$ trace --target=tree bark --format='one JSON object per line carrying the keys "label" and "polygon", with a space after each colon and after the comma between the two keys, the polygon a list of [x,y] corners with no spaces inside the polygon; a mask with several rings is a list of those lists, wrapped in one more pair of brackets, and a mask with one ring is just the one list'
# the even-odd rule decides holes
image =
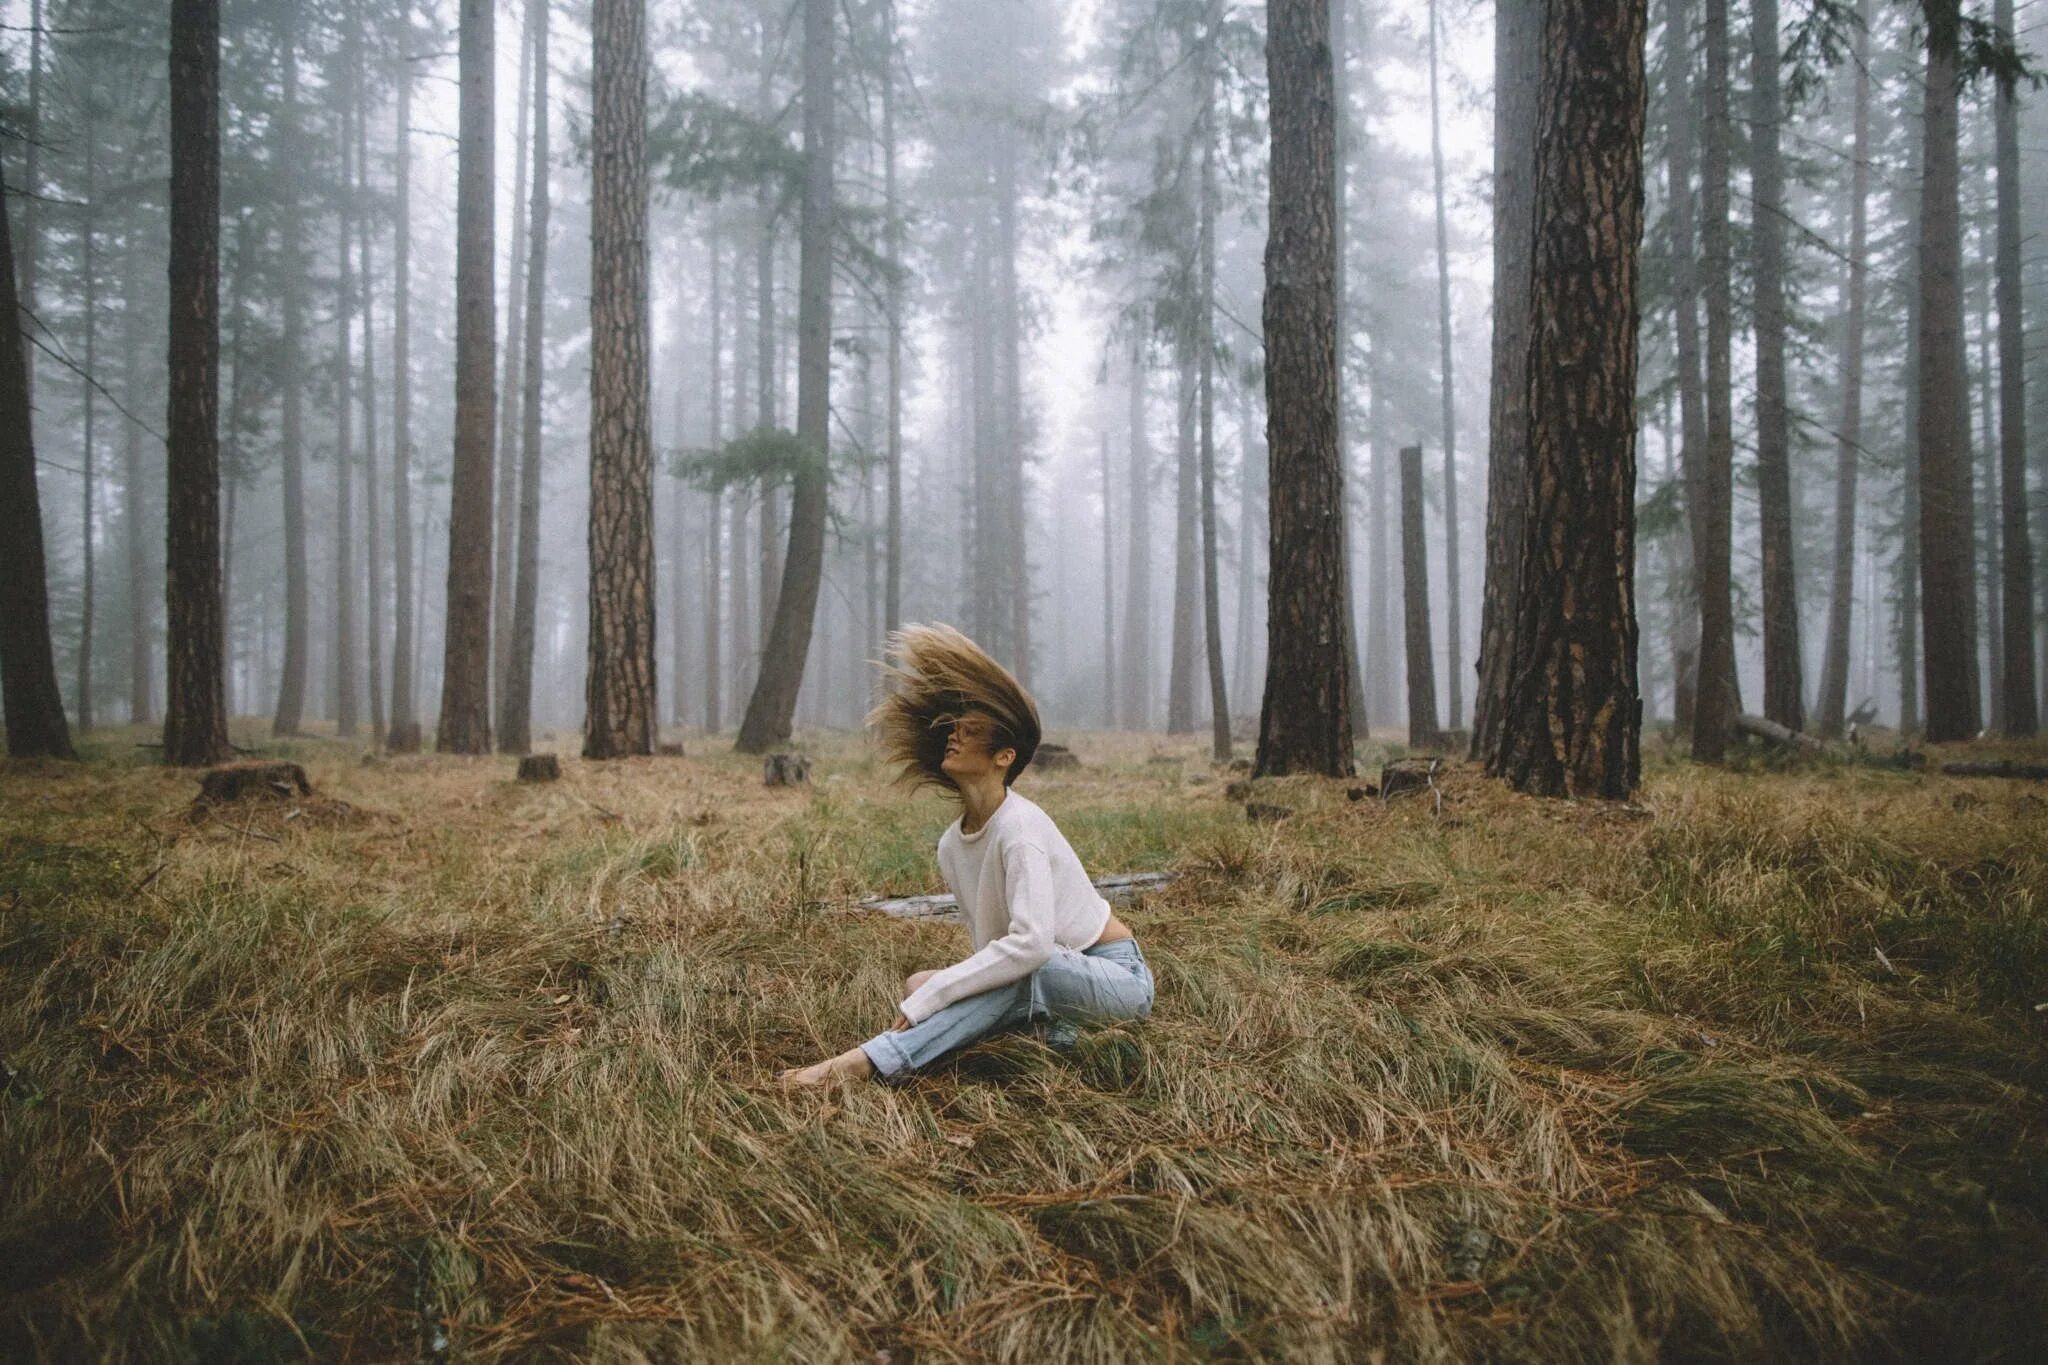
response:
{"label": "tree bark", "polygon": [[530,751],[534,655],[536,633],[542,452],[542,411],[545,323],[545,293],[551,201],[549,181],[549,0],[527,0],[526,26],[534,61],[528,249],[524,286],[520,436],[519,514],[513,595],[512,634],[502,691],[500,737],[503,752],[524,754]]}
{"label": "tree bark", "polygon": [[220,564],[218,402],[219,66],[219,0],[173,0],[170,79],[171,149],[167,452],[166,577],[168,680],[163,753],[167,764],[194,766],[218,762],[230,752],[227,732]]}
{"label": "tree bark", "polygon": [[1694,727],[1701,626],[1697,575],[1698,547],[1707,541],[1705,476],[1707,448],[1700,347],[1694,176],[1696,164],[1696,113],[1691,76],[1694,62],[1688,9],[1683,0],[1664,0],[1666,56],[1664,77],[1667,108],[1667,188],[1675,320],[1675,350],[1678,373],[1681,486],[1683,490],[1687,524],[1681,563],[1674,566],[1673,617],[1673,719],[1680,732],[1690,735]]}
{"label": "tree bark", "polygon": [[1449,728],[1461,729],[1463,716],[1462,615],[1456,461],[1456,415],[1450,285],[1438,79],[1438,8],[1436,0],[1429,0],[1429,57],[1431,138],[1437,255],[1444,493],[1448,710]]}
{"label": "tree bark", "polygon": [[1855,528],[1862,433],[1862,396],[1867,292],[1869,131],[1871,87],[1869,61],[1870,0],[1859,0],[1851,63],[1855,73],[1849,214],[1850,236],[1843,292],[1842,411],[1837,442],[1832,575],[1828,621],[1816,714],[1816,729],[1822,738],[1837,738],[1844,732],[1856,539]]}
{"label": "tree bark", "polygon": [[1706,82],[1703,94],[1703,136],[1701,252],[1705,272],[1706,384],[1705,455],[1694,484],[1700,506],[1692,519],[1697,530],[1693,551],[1702,626],[1691,746],[1694,759],[1715,763],[1724,754],[1741,708],[1736,672],[1732,599],[1732,500],[1733,432],[1731,355],[1732,337],[1729,224],[1730,94],[1727,0],[1707,0],[1705,7]]}
{"label": "tree bark", "polygon": [[506,264],[506,311],[498,416],[495,427],[495,522],[493,568],[492,681],[491,700],[497,720],[499,752],[523,752],[505,748],[503,734],[506,705],[503,699],[512,643],[517,547],[520,410],[524,369],[521,356],[524,335],[522,274],[527,263],[527,219],[520,206],[527,204],[533,50],[530,7],[521,30],[513,151],[514,179],[511,242]]}
{"label": "tree bark", "polygon": [[[10,756],[75,758],[58,681],[50,633],[46,565],[32,429],[33,415],[23,331],[25,311],[16,288],[15,259],[4,170],[0,168],[0,529],[0,663],[0,695]],[[203,9],[203,0],[180,0],[172,32],[177,53],[191,44],[185,30],[188,9]],[[186,99],[173,99],[176,118]],[[181,97],[187,93],[180,84],[173,87]],[[179,295],[173,290],[173,317]],[[174,487],[182,470],[173,470]]]}
{"label": "tree bark", "polygon": [[1784,191],[1780,138],[1783,107],[1779,69],[1781,61],[1778,0],[1751,0],[1752,251],[1757,379],[1757,465],[1761,536],[1765,716],[1795,731],[1804,728],[1803,678],[1792,525],[1793,519],[1785,368]]}
{"label": "tree bark", "polygon": [[1515,647],[1508,691],[1497,699],[1503,743],[1487,770],[1534,794],[1624,799],[1638,786],[1640,707],[1636,671],[1637,628],[1633,605],[1637,284],[1642,205],[1645,0],[1552,0],[1542,34],[1533,203],[1532,312],[1546,324],[1531,330],[1527,368],[1526,521],[1518,577]]}
{"label": "tree bark", "polygon": [[[2000,680],[2005,734],[2018,737],[2034,735],[2038,725],[2035,667],[2034,568],[2026,491],[2026,444],[2025,341],[2021,283],[2020,162],[2016,87],[2012,80],[2000,81],[1995,102],[1995,144],[1998,224],[1996,252],[2000,397],[2000,515],[2002,566],[2003,671]],[[2013,0],[1995,0],[1994,23],[2008,40],[2013,32]]]}
{"label": "tree bark", "polygon": [[456,269],[457,280],[455,428],[450,502],[443,675],[436,751],[465,754],[489,753],[491,745],[488,682],[490,661],[493,424],[495,412],[494,183],[494,7],[490,0],[460,0],[459,66],[460,70]]}
{"label": "tree bark", "polygon": [[1225,765],[1232,760],[1232,739],[1224,669],[1220,600],[1214,425],[1216,218],[1219,210],[1216,159],[1215,89],[1220,55],[1222,13],[1219,0],[1211,0],[1205,17],[1198,110],[1201,145],[1198,237],[1197,328],[1200,476],[1204,629],[1210,698],[1213,761]]}
{"label": "tree bark", "polygon": [[1491,764],[1500,750],[1501,720],[1490,699],[1506,696],[1516,617],[1517,583],[1526,499],[1522,485],[1527,435],[1525,370],[1531,324],[1530,309],[1535,114],[1544,0],[1500,0],[1496,5],[1493,230],[1494,248],[1485,577],[1471,751],[1474,760]]}
{"label": "tree bark", "polygon": [[392,403],[393,443],[392,488],[394,635],[393,639],[390,720],[386,743],[393,752],[415,752],[420,746],[413,662],[415,647],[413,514],[411,498],[410,241],[411,38],[413,33],[412,0],[400,0],[400,51],[395,73],[396,97],[393,282]]}
{"label": "tree bark", "polygon": [[272,146],[283,277],[280,293],[281,328],[278,362],[281,407],[280,432],[284,545],[284,641],[272,731],[277,737],[299,734],[303,721],[308,654],[309,604],[308,600],[303,437],[303,282],[306,276],[297,180],[302,163],[297,128],[299,97],[297,8],[287,6],[280,40],[283,62],[282,99],[272,118]]}
{"label": "tree bark", "polygon": [[[354,234],[349,196],[343,194],[337,218],[336,345],[334,354],[336,437],[334,452],[335,506],[332,592],[333,617],[331,682],[337,737],[353,738],[358,730],[355,578],[353,386],[353,312],[357,301],[350,254]],[[345,185],[351,179],[353,146],[349,128],[353,112],[344,104],[338,115],[339,180]]]}
{"label": "tree bark", "polygon": [[736,741],[740,752],[759,753],[787,740],[807,657],[821,581],[829,489],[829,407],[834,144],[834,8],[829,0],[804,0],[803,152],[805,164],[800,223],[797,437],[807,456],[794,482],[787,558],[760,675]]}
{"label": "tree bark", "polygon": [[1130,452],[1130,472],[1127,544],[1129,559],[1126,572],[1122,722],[1124,729],[1149,730],[1152,722],[1151,532],[1152,460],[1149,438],[1146,393],[1149,378],[1144,337],[1135,326],[1130,345],[1130,367],[1127,391]]}
{"label": "tree bark", "polygon": [[898,55],[894,0],[880,0],[879,8],[882,26],[881,57],[882,152],[884,163],[884,245],[889,267],[886,296],[887,318],[887,563],[883,629],[892,635],[901,623],[903,553],[902,432],[904,285],[902,217],[898,198],[894,79]]}
{"label": "tree bark", "polygon": [[649,400],[647,233],[645,0],[599,0],[593,11],[591,477],[589,523],[589,640],[583,756],[596,759],[653,753],[657,727],[652,463]]}
{"label": "tree bark", "polygon": [[1925,642],[1926,737],[1935,742],[1967,738],[1979,730],[1973,573],[1975,553],[1967,378],[1962,313],[1958,172],[1959,0],[1925,0],[1927,70],[1920,236],[1918,414],[1922,634]]}
{"label": "tree bark", "polygon": [[1349,777],[1353,770],[1350,702],[1345,651],[1343,481],[1338,439],[1335,129],[1329,7],[1325,0],[1271,0],[1266,50],[1270,102],[1271,164],[1263,321],[1266,343],[1271,516],[1268,657],[1255,775],[1303,772]]}
{"label": "tree bark", "polygon": [[[704,592],[705,604],[704,669],[704,728],[711,734],[722,728],[721,630],[723,510],[720,492],[715,489],[707,495]],[[714,451],[722,447],[723,339],[722,244],[719,234],[719,219],[714,216],[707,234],[710,282],[709,334],[708,341],[710,391],[708,445]]]}
{"label": "tree bark", "polygon": [[1410,446],[1400,450],[1401,533],[1403,568],[1405,646],[1408,701],[1408,742],[1411,747],[1426,748],[1441,742],[1435,701],[1434,662],[1431,638],[1421,446]]}

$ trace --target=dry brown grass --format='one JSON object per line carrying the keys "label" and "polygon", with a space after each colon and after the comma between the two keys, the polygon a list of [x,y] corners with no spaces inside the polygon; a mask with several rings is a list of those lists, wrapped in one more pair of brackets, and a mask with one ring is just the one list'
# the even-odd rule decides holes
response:
{"label": "dry brown grass", "polygon": [[1081,771],[1024,777],[1095,871],[1177,869],[1174,886],[1127,911],[1160,983],[1151,1021],[1090,1032],[1067,1058],[1020,1034],[990,1039],[905,1086],[786,1097],[765,1079],[880,1028],[904,974],[957,957],[960,929],[858,913],[860,895],[939,889],[931,849],[950,812],[939,797],[901,795],[852,737],[820,738],[811,791],[764,790],[756,764],[694,735],[691,758],[565,765],[561,784],[520,787],[507,760],[382,759],[330,741],[289,745],[328,805],[252,807],[185,821],[192,779],[142,766],[114,735],[87,766],[0,766],[0,1328],[0,1353],[57,1359],[494,1357],[907,1359],[2040,1358],[2048,1344],[2048,1171],[2042,1012],[2048,1000],[2048,802],[2023,785],[1841,767],[1742,775],[1657,763],[1636,809],[1525,801],[1454,771],[1440,823],[1421,801],[1347,802],[1341,783],[1260,782],[1257,798],[1298,808],[1280,824],[1249,824],[1192,743],[1080,735]]}

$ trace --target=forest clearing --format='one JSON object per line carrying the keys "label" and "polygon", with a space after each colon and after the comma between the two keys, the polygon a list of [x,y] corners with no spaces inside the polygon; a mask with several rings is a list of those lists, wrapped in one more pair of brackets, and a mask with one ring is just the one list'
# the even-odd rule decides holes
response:
{"label": "forest clearing", "polygon": [[[1171,871],[1173,882],[1119,909],[1143,938],[1160,986],[1152,1019],[1085,1032],[1069,1056],[1022,1032],[994,1036],[903,1084],[780,1094],[769,1075],[878,1026],[904,973],[957,956],[959,927],[861,911],[861,898],[938,890],[929,851],[952,806],[895,792],[861,740],[817,738],[808,786],[764,788],[759,760],[693,741],[689,756],[564,765],[560,783],[517,784],[511,758],[376,756],[329,738],[275,742],[237,724],[235,741],[303,764],[315,791],[189,812],[195,774],[158,767],[138,730],[96,730],[80,763],[0,765],[0,1185],[0,1354],[68,1359],[903,1359],[2038,1358],[2048,1343],[2048,1174],[2042,1036],[2048,981],[2048,800],[2039,784],[1737,751],[1720,771],[1686,763],[1651,735],[1640,797],[1628,805],[1535,800],[1453,764],[1443,798],[1347,799],[1366,779],[1242,779],[1190,738],[1067,732],[1081,766],[1024,778],[1095,872]],[[2040,747],[1982,744],[1933,756],[2032,757]],[[1247,798],[1292,812],[1249,821]]]}

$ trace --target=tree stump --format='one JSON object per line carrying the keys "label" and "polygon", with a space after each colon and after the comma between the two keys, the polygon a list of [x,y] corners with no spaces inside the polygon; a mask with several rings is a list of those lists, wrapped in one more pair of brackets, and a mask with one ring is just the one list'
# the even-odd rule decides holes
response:
{"label": "tree stump", "polygon": [[800,753],[772,753],[764,759],[763,784],[771,787],[807,784],[809,780],[810,760]]}
{"label": "tree stump", "polygon": [[225,765],[208,770],[200,777],[200,794],[194,805],[224,804],[252,797],[279,797],[310,796],[313,792],[302,765],[286,762]]}
{"label": "tree stump", "polygon": [[1035,752],[1031,764],[1046,771],[1054,771],[1078,768],[1081,762],[1069,747],[1053,743],[1041,743]]}
{"label": "tree stump", "polygon": [[518,764],[517,780],[531,783],[555,781],[560,778],[561,770],[558,756],[550,753],[523,756]]}
{"label": "tree stump", "polygon": [[391,725],[386,735],[385,746],[387,752],[398,754],[410,754],[419,752],[422,744],[421,726],[416,722]]}

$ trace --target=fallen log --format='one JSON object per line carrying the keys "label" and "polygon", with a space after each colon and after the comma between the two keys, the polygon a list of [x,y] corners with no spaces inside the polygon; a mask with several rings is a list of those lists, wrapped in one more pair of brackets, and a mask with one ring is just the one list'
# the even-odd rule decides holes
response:
{"label": "fallen log", "polygon": [[2048,781],[2048,765],[2014,763],[2007,760],[1994,761],[1963,761],[1942,763],[1941,772],[1948,776],[2006,778],[2035,781]]}
{"label": "fallen log", "polygon": [[1816,753],[1826,752],[1827,747],[1822,741],[1812,736],[1793,730],[1761,716],[1744,714],[1737,717],[1735,727],[1738,732],[1784,746],[1797,748],[1805,752]]}

